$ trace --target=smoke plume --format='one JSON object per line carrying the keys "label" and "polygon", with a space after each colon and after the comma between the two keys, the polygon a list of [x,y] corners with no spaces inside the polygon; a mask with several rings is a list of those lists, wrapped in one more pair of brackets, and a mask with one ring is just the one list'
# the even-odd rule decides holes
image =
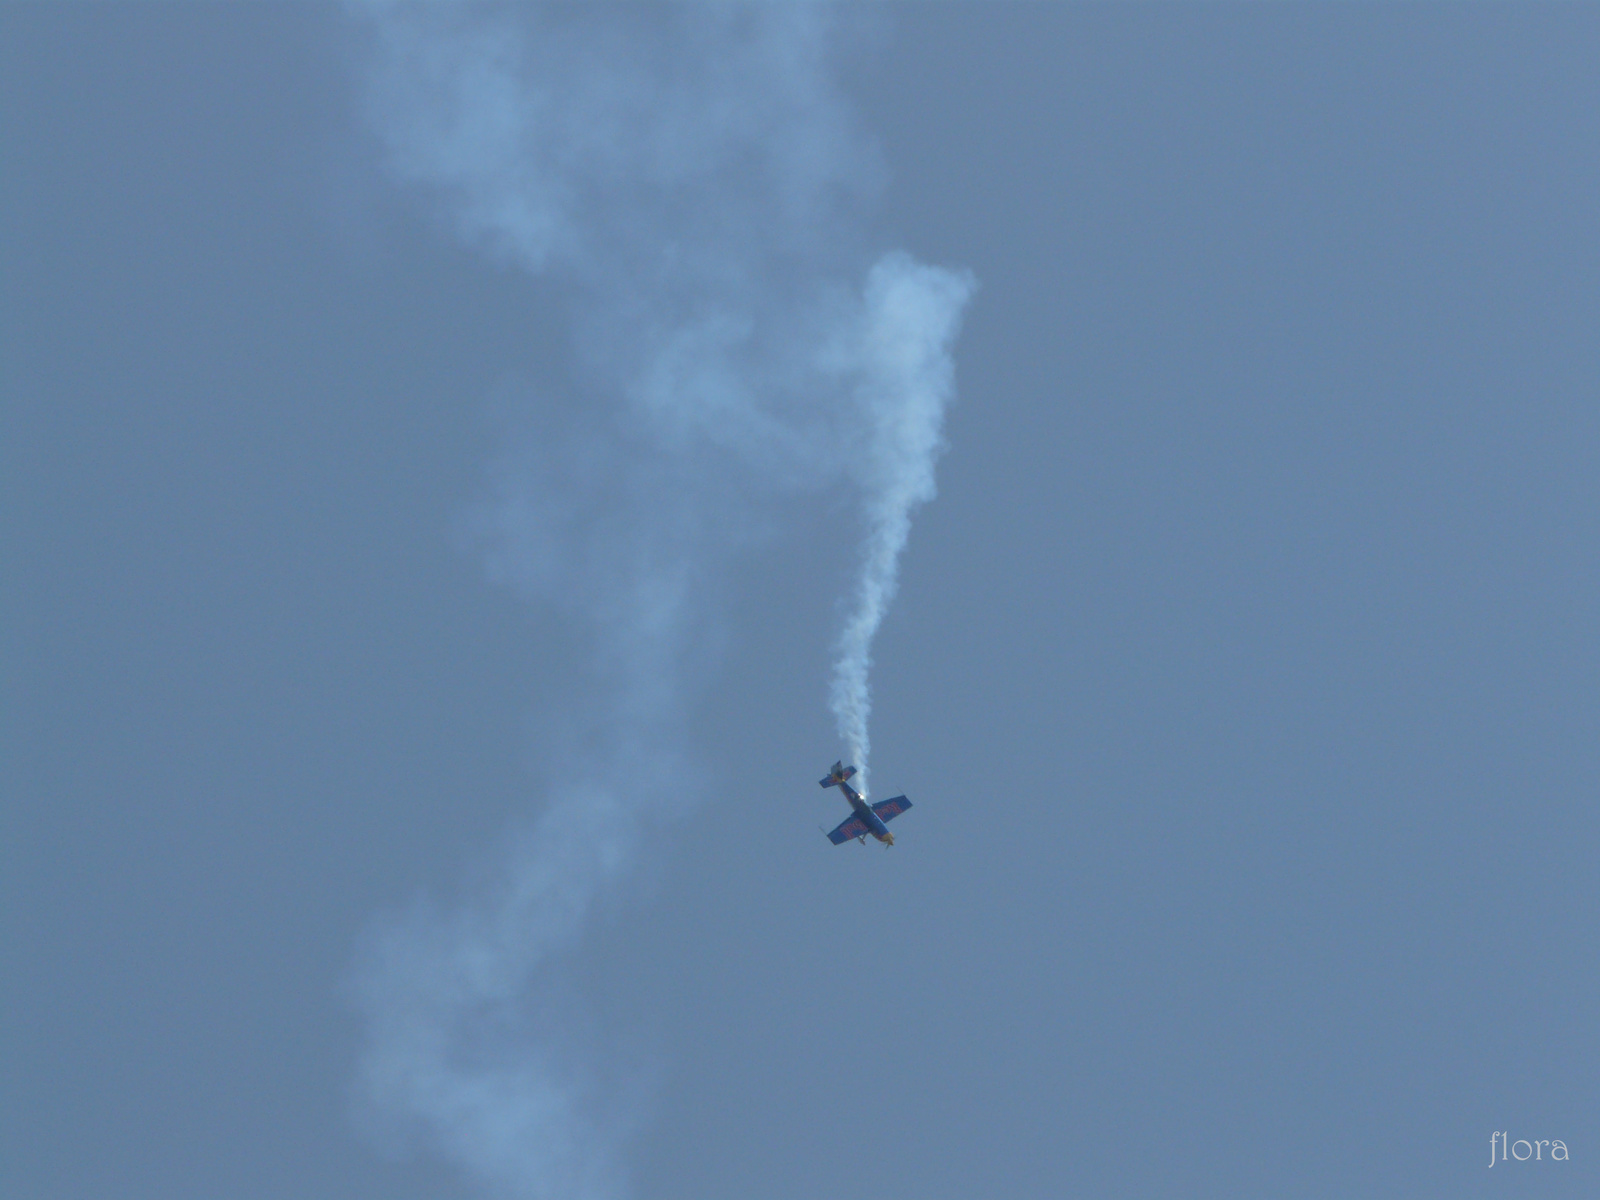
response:
{"label": "smoke plume", "polygon": [[510,395],[511,433],[473,518],[492,576],[562,611],[585,636],[604,701],[583,730],[587,776],[560,788],[454,907],[421,903],[382,922],[358,962],[353,991],[367,1023],[359,1090],[373,1123],[445,1155],[495,1197],[611,1197],[626,1190],[619,1151],[632,1119],[553,984],[555,958],[579,936],[589,908],[627,874],[651,825],[674,816],[677,724],[714,641],[716,581],[732,554],[757,536],[763,503],[844,483],[860,501],[861,569],[835,659],[831,703],[850,756],[867,771],[870,647],[891,601],[914,507],[932,498],[944,410],[952,394],[951,346],[973,284],[969,276],[868,247],[863,216],[881,188],[882,167],[834,81],[854,30],[821,5],[554,6],[550,9],[362,6],[355,13],[368,42],[367,110],[393,176],[416,190],[463,243],[539,277],[565,302],[572,330],[571,389],[564,405]]}
{"label": "smoke plume", "polygon": [[862,346],[855,398],[868,427],[854,463],[866,522],[860,578],[839,643],[830,702],[851,760],[860,767],[860,790],[867,791],[869,739],[871,645],[896,590],[899,557],[908,539],[912,509],[935,496],[934,464],[943,444],[941,432],[945,407],[953,392],[953,366],[948,351],[972,285],[970,277],[916,263],[897,253],[881,259],[868,275],[859,334]]}

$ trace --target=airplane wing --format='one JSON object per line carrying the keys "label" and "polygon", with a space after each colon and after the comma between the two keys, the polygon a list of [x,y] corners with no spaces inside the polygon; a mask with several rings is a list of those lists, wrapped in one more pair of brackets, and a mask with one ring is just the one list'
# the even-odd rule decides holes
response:
{"label": "airplane wing", "polygon": [[875,803],[871,806],[874,813],[883,821],[887,822],[912,807],[912,803],[903,795]]}
{"label": "airplane wing", "polygon": [[868,832],[867,824],[858,816],[853,814],[826,836],[835,844],[840,844],[861,836]]}

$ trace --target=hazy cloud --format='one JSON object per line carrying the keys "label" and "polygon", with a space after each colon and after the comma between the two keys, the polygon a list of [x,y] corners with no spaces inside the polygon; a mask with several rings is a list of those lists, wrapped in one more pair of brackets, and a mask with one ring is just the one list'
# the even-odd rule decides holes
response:
{"label": "hazy cloud", "polygon": [[397,179],[420,186],[456,235],[487,254],[547,279],[570,301],[574,376],[585,403],[556,421],[535,412],[492,467],[487,497],[472,518],[493,577],[564,609],[587,628],[608,700],[597,720],[604,752],[583,762],[587,775],[549,796],[536,820],[456,909],[421,904],[382,923],[359,963],[354,990],[369,1025],[360,1083],[371,1113],[422,1136],[498,1196],[612,1196],[625,1188],[617,1148],[628,1120],[574,1044],[565,1016],[539,1007],[541,968],[580,932],[589,905],[628,870],[646,828],[684,802],[664,789],[686,682],[702,664],[717,571],[756,526],[746,517],[753,499],[843,484],[860,496],[863,571],[839,645],[831,698],[843,738],[866,772],[869,647],[891,599],[913,508],[932,497],[943,413],[952,393],[950,350],[973,281],[898,253],[870,255],[857,214],[878,193],[882,167],[835,83],[836,62],[852,31],[823,6],[739,5],[511,8],[369,6],[356,10],[371,42],[367,112]]}

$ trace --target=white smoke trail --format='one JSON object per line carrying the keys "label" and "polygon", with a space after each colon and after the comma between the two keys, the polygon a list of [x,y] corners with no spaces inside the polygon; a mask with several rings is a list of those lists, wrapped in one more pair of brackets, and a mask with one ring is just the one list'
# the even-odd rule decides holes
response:
{"label": "white smoke trail", "polygon": [[953,366],[949,349],[973,286],[971,275],[923,266],[900,254],[882,259],[868,275],[858,365],[862,376],[855,395],[869,426],[855,465],[864,496],[866,531],[862,549],[862,570],[852,609],[840,637],[830,701],[851,759],[859,768],[861,792],[868,790],[871,645],[897,589],[898,561],[909,535],[911,510],[935,497],[934,463],[942,449],[943,412],[953,393]]}
{"label": "white smoke trail", "polygon": [[352,991],[367,1023],[359,1087],[370,1118],[447,1156],[494,1197],[611,1197],[626,1190],[618,1150],[630,1120],[552,985],[559,954],[577,939],[590,906],[626,875],[648,830],[684,803],[673,750],[688,688],[704,667],[718,574],[756,525],[748,513],[765,498],[821,488],[847,469],[863,501],[862,581],[839,650],[832,698],[842,734],[865,769],[870,644],[891,598],[913,507],[929,499],[952,373],[949,351],[972,280],[894,253],[876,259],[860,288],[847,284],[868,262],[855,212],[873,198],[881,170],[832,79],[845,28],[822,6],[361,7],[360,24],[371,37],[369,112],[395,176],[421,188],[466,243],[546,279],[569,300],[582,405],[529,404],[475,517],[494,577],[559,607],[588,635],[606,700],[592,717],[598,746],[583,756],[586,777],[550,796],[533,824],[454,908],[422,905],[383,924],[358,964]]}

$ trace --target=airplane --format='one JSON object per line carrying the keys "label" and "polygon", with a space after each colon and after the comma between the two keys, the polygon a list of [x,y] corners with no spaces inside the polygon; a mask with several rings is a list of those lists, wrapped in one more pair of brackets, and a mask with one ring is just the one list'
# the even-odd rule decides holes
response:
{"label": "airplane", "polygon": [[863,797],[847,781],[856,774],[856,766],[844,767],[842,760],[835,763],[828,776],[818,782],[824,788],[838,786],[852,806],[853,814],[826,836],[836,845],[855,838],[863,845],[869,833],[887,847],[894,845],[894,836],[887,830],[886,823],[911,807],[911,802],[903,795],[868,805]]}

